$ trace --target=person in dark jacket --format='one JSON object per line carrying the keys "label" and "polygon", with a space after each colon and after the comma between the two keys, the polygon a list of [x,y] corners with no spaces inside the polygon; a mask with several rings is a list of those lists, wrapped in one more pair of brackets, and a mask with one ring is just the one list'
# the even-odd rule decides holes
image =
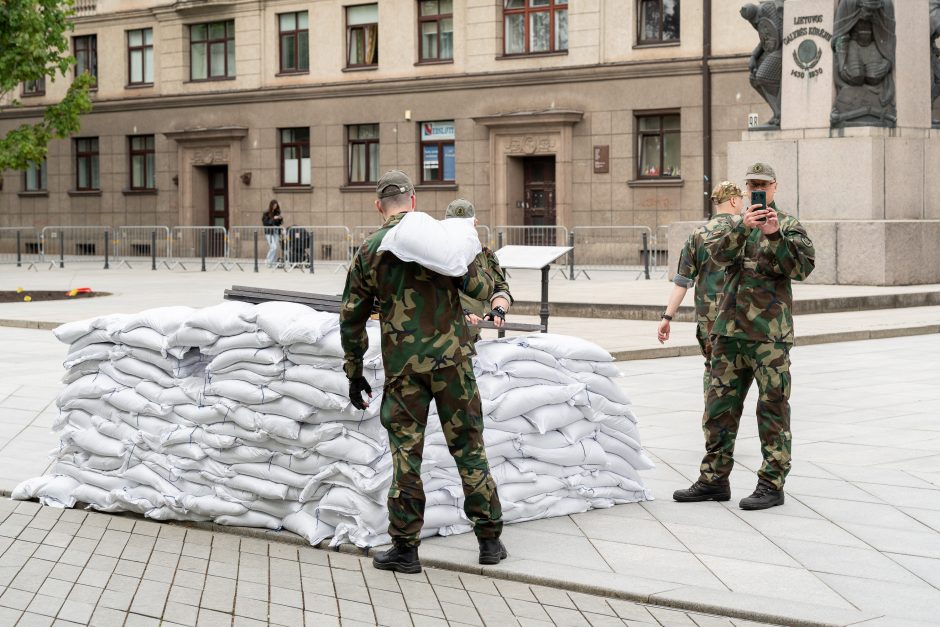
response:
{"label": "person in dark jacket", "polygon": [[268,267],[274,267],[277,262],[280,239],[281,227],[283,220],[279,204],[276,200],[272,199],[269,204],[268,210],[263,213],[262,218],[262,222],[264,229],[265,237],[269,246],[266,262]]}

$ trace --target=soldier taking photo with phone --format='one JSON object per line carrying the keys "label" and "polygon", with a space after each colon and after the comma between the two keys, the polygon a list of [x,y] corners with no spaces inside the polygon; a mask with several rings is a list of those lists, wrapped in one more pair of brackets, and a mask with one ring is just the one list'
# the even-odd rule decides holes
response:
{"label": "soldier taking photo with phone", "polygon": [[752,381],[756,380],[759,392],[757,407],[758,432],[763,459],[755,491],[739,503],[742,509],[763,509],[784,504],[783,486],[791,464],[791,442],[789,397],[791,385],[789,355],[794,339],[792,312],[792,280],[805,280],[814,269],[815,251],[807,232],[796,218],[777,210],[774,200],[777,184],[774,168],[764,163],[755,163],[746,171],[746,181],[751,203],[741,215],[719,214],[712,222],[719,222],[705,237],[704,245],[714,263],[725,268],[726,275],[710,340],[712,350],[705,422],[706,452],[701,465],[699,479],[688,489],[676,491],[672,497],[678,502],[730,500],[730,479],[735,442],[745,398]]}

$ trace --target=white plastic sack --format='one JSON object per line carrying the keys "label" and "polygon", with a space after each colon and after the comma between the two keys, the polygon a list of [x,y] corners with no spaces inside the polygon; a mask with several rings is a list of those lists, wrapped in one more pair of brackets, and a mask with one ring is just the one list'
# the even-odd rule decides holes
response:
{"label": "white plastic sack", "polygon": [[404,261],[417,263],[430,270],[446,276],[460,277],[466,274],[468,266],[482,250],[481,244],[472,219],[455,219],[437,220],[424,212],[413,211],[406,214],[399,223],[387,233],[379,247],[379,252],[387,251]]}

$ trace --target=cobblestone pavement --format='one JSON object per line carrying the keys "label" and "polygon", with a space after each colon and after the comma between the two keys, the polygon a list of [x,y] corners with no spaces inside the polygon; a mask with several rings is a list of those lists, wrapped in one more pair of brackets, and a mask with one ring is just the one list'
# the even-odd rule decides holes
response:
{"label": "cobblestone pavement", "polygon": [[290,627],[344,625],[432,626],[437,625],[588,625],[592,626],[655,625],[757,625],[749,622],[674,610],[468,574],[429,568],[419,575],[403,575],[375,570],[367,559],[353,555],[150,522],[131,517],[42,507],[35,503],[0,500],[0,625],[99,625],[104,627],[158,625],[284,625]]}

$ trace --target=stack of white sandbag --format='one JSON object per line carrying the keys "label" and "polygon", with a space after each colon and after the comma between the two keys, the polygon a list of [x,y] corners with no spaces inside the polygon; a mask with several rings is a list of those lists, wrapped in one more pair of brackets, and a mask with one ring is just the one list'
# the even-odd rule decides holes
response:
{"label": "stack of white sandbag", "polygon": [[[288,529],[315,543],[332,536],[334,543],[350,541],[364,547],[386,542],[387,518],[385,502],[392,475],[387,436],[378,416],[383,381],[378,324],[371,321],[364,373],[376,394],[366,411],[355,410],[348,401],[337,315],[290,303],[249,304],[228,302],[208,308],[167,307],[130,315],[117,315],[63,325],[54,334],[71,347],[65,363],[67,386],[58,401],[61,413],[53,428],[62,435],[52,475],[26,481],[14,491],[13,498],[38,498],[45,504],[69,507],[79,501],[101,511],[132,511],[157,520],[210,520],[222,524]],[[618,374],[607,351],[575,337],[543,335],[479,343],[475,365],[483,401],[487,451],[508,522],[553,516],[651,498],[636,471],[652,467],[643,453],[628,398],[610,377]],[[422,474],[427,494],[425,536],[469,531],[459,479],[432,404]]]}

